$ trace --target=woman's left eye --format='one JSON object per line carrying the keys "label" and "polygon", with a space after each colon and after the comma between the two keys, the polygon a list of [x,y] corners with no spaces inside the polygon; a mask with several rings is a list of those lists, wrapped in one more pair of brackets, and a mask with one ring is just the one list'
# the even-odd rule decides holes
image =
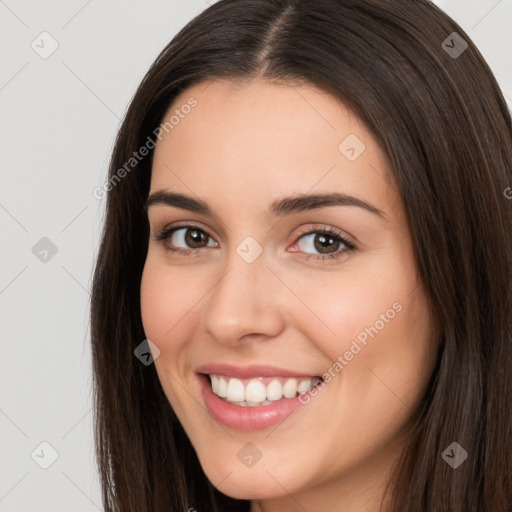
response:
{"label": "woman's left eye", "polygon": [[316,260],[334,259],[347,252],[354,250],[355,246],[338,232],[331,228],[326,229],[313,230],[301,235],[298,239],[297,244],[302,252],[308,253],[308,250],[319,251],[316,253],[309,253],[308,259],[314,256]]}
{"label": "woman's left eye", "polygon": [[[308,254],[308,259],[315,256],[316,260],[334,259],[345,253],[355,249],[355,246],[338,232],[331,228],[311,230],[298,236],[297,240],[294,245],[299,246],[299,251],[304,252]],[[198,254],[200,249],[207,247],[218,247],[218,245],[207,232],[194,226],[189,225],[181,227],[165,227],[154,239],[160,242],[167,242],[165,245],[168,251],[185,255]],[[308,253],[310,250],[317,251],[317,253]]]}

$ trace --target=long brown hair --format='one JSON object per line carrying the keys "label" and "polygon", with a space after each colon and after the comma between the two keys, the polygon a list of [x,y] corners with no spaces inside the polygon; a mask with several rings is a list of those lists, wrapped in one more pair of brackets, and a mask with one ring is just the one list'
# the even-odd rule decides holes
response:
{"label": "long brown hair", "polygon": [[[351,107],[372,132],[391,161],[395,178],[407,212],[420,275],[440,329],[441,342],[436,367],[414,420],[414,431],[389,484],[393,512],[510,512],[512,508],[512,329],[512,202],[506,192],[512,185],[512,120],[495,77],[468,35],[450,18],[428,0],[220,0],[187,24],[158,56],[135,93],[118,134],[111,161],[104,227],[94,272],[91,306],[91,325],[95,410],[95,439],[105,512],[144,512],[249,510],[249,502],[225,497],[207,480],[189,441],[164,394],[153,365],[145,366],[134,355],[134,349],[145,339],[140,310],[140,281],[147,251],[149,228],[143,205],[149,191],[153,151],[131,168],[125,166],[135,151],[149,142],[176,96],[194,83],[221,78],[242,81],[260,76],[280,83],[309,83],[328,92]],[[457,442],[469,453],[466,461],[454,470],[441,455],[452,442]]]}

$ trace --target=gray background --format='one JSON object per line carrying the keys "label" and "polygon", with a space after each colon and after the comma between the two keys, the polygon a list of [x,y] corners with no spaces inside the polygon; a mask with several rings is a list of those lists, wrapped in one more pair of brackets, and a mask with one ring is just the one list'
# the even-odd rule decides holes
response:
{"label": "gray background", "polygon": [[[94,198],[93,190],[104,183],[115,134],[134,91],[154,58],[180,28],[209,4],[204,0],[131,1],[67,0],[0,0],[0,43],[1,162],[0,221],[2,238],[0,256],[0,512],[88,512],[102,510],[92,437],[91,384],[88,313],[93,262],[97,250],[105,201]],[[491,66],[512,109],[512,0],[437,0],[437,4],[453,17],[469,34]],[[40,56],[52,49],[52,44],[59,46],[47,59]]]}

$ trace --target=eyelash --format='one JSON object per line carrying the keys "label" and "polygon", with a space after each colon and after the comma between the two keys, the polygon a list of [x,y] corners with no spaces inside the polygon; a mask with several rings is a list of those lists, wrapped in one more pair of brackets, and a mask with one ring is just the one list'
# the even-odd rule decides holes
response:
{"label": "eyelash", "polygon": [[[297,241],[309,234],[324,234],[332,237],[346,246],[346,248],[330,254],[307,254],[307,259],[315,258],[318,261],[330,260],[335,261],[342,255],[356,249],[356,247],[339,232],[330,226],[325,228],[307,230],[298,234],[296,240]],[[201,232],[211,238],[207,231],[194,225],[186,224],[181,225],[174,225],[171,227],[165,227],[153,238],[158,242],[163,242],[169,239],[175,231],[186,228],[191,228]],[[187,256],[192,255],[196,256],[205,247],[197,249],[186,249],[166,246],[166,250],[176,254]]]}

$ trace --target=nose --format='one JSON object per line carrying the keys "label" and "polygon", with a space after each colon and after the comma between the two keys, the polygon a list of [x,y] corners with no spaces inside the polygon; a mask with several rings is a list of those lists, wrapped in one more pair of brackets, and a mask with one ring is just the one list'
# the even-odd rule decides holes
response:
{"label": "nose", "polygon": [[251,263],[244,261],[234,250],[220,273],[210,293],[205,297],[201,314],[201,328],[218,342],[228,345],[237,345],[242,341],[272,338],[278,335],[284,328],[284,297],[282,291],[283,285],[267,267],[263,255]]}

